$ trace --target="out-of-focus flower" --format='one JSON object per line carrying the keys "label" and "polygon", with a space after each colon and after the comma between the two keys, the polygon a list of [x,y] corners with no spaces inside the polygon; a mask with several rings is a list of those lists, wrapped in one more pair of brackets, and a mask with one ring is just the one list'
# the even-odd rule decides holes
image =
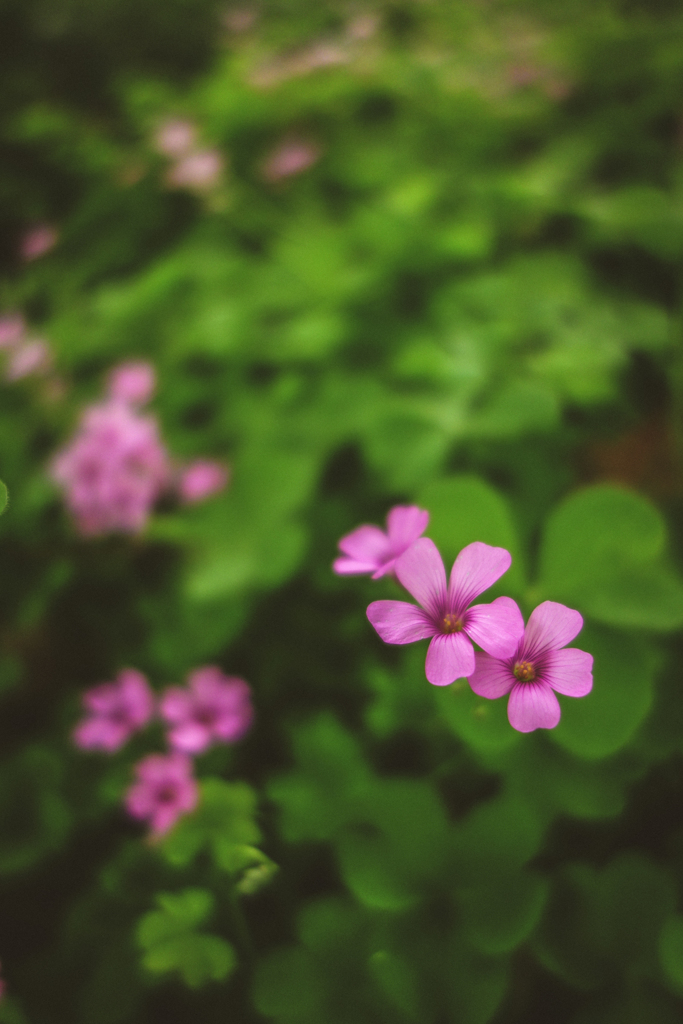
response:
{"label": "out-of-focus flower", "polygon": [[395,506],[387,515],[387,533],[373,525],[363,525],[341,539],[338,544],[343,556],[336,559],[332,567],[337,574],[372,574],[372,578],[376,579],[393,572],[396,559],[414,543],[424,533],[429,521],[429,513],[414,506]]}
{"label": "out-of-focus flower", "polygon": [[363,41],[372,38],[378,30],[380,22],[379,15],[374,13],[363,13],[351,19],[347,26],[347,35],[354,40]]}
{"label": "out-of-focus flower", "polygon": [[321,156],[321,149],[315,143],[301,139],[290,139],[282,142],[267,158],[263,166],[262,175],[268,181],[274,183],[286,178],[299,174],[314,164]]}
{"label": "out-of-focus flower", "polygon": [[13,382],[35,374],[44,374],[51,368],[53,359],[49,345],[45,341],[36,339],[22,343],[11,351],[5,371],[5,376],[8,381]]}
{"label": "out-of-focus flower", "polygon": [[211,189],[217,184],[224,170],[225,162],[221,153],[214,149],[192,151],[183,157],[169,169],[166,180],[169,185],[179,188],[186,188],[193,191],[203,192]]}
{"label": "out-of-focus flower", "polygon": [[429,538],[420,538],[395,561],[395,573],[399,580],[419,603],[420,607],[402,601],[384,600],[371,603],[367,610],[368,619],[386,643],[403,644],[431,637],[426,659],[426,677],[434,685],[448,685],[458,678],[471,676],[475,667],[474,641],[496,659],[513,656],[524,630],[523,618],[515,602],[507,597],[499,597],[491,603],[470,607],[471,601],[491,586],[511,565],[511,556],[507,550],[478,542],[471,543],[460,552],[453,566],[448,587],[442,559],[434,543]]}
{"label": "out-of-focus flower", "polygon": [[143,405],[151,399],[156,386],[156,375],[154,367],[146,361],[129,361],[121,364],[113,369],[108,376],[107,384],[108,394],[110,398],[136,405]]}
{"label": "out-of-focus flower", "polygon": [[268,88],[290,79],[309,74],[319,69],[341,65],[349,62],[350,55],[347,49],[332,42],[320,41],[310,47],[285,56],[277,56],[266,62],[252,72],[250,79],[251,84],[257,87]]}
{"label": "out-of-focus flower", "polygon": [[192,760],[180,752],[175,751],[168,754],[152,754],[142,759],[135,767],[136,780],[126,793],[124,804],[130,816],[149,822],[153,836],[157,837],[167,833],[182,815],[195,809],[199,798],[198,786],[193,776]]}
{"label": "out-of-focus flower", "polygon": [[241,738],[248,730],[253,720],[253,711],[248,683],[240,678],[224,675],[218,666],[204,666],[190,673],[188,680],[189,688],[169,687],[162,696],[160,704],[160,715],[171,727],[168,734],[169,744],[175,749],[191,754],[201,753],[215,742],[231,743]]}
{"label": "out-of-focus flower", "polygon": [[147,725],[154,714],[154,697],[144,675],[135,669],[123,669],[114,681],[101,684],[85,692],[82,697],[82,703],[87,715],[73,730],[73,742],[82,749],[97,750],[113,753],[124,745],[133,733]]}
{"label": "out-of-focus flower", "polygon": [[179,497],[184,504],[192,504],[200,502],[225,488],[229,478],[229,468],[220,462],[200,459],[189,464],[180,473],[177,486]]}
{"label": "out-of-focus flower", "polygon": [[82,534],[91,536],[111,532],[137,533],[143,529],[154,503],[161,492],[169,483],[171,475],[168,455],[159,435],[156,417],[144,415],[120,400],[91,405],[84,411],[75,438],[52,460],[51,476],[64,490],[66,502]]}
{"label": "out-of-focus flower", "polygon": [[20,257],[27,262],[39,258],[51,250],[58,241],[58,233],[55,228],[47,224],[41,224],[35,226],[24,234],[20,243]]}
{"label": "out-of-focus flower", "polygon": [[539,728],[554,728],[560,720],[561,710],[554,691],[570,697],[583,697],[591,691],[593,658],[589,653],[574,648],[562,649],[581,631],[583,620],[579,612],[556,602],[545,601],[531,613],[525,632],[513,654],[503,659],[484,653],[475,654],[475,671],[467,678],[472,690],[482,697],[493,699],[509,694],[508,715],[511,726],[521,732],[529,732]]}
{"label": "out-of-focus flower", "polygon": [[0,349],[14,348],[23,338],[26,329],[26,325],[23,317],[19,314],[11,314],[0,317]]}
{"label": "out-of-focus flower", "polygon": [[195,125],[189,121],[175,118],[164,121],[157,129],[153,138],[153,142],[157,151],[169,157],[178,158],[185,155],[192,149],[196,142],[197,132]]}
{"label": "out-of-focus flower", "polygon": [[258,12],[253,8],[234,8],[226,11],[222,14],[221,19],[223,26],[231,32],[237,34],[241,34],[246,32],[253,28],[256,23],[258,16]]}

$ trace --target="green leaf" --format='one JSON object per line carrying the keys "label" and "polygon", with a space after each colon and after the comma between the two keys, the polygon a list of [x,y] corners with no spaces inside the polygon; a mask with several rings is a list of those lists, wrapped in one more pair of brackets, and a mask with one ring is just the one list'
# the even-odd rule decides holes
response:
{"label": "green leaf", "polygon": [[444,687],[432,687],[434,699],[442,716],[454,733],[469,745],[477,753],[484,756],[509,750],[521,741],[521,734],[510,726],[507,716],[507,697],[493,701],[484,699],[474,694],[465,680],[459,680],[450,686]]}
{"label": "green leaf", "polygon": [[504,794],[476,806],[455,829],[454,879],[464,885],[476,885],[496,877],[508,877],[511,871],[520,868],[537,853],[543,836],[542,821],[525,800],[508,794]]}
{"label": "green leaf", "polygon": [[207,778],[200,783],[200,802],[196,811],[190,815],[185,816],[160,844],[161,851],[168,861],[177,866],[184,866],[190,863],[202,848],[209,847],[217,866],[232,872],[236,847],[251,846],[261,840],[260,831],[254,820],[257,809],[257,797],[252,788],[243,782],[228,783],[216,778]]}
{"label": "green leaf", "polygon": [[307,950],[297,947],[289,946],[276,949],[258,963],[255,975],[253,993],[255,1007],[264,1016],[276,1019],[284,1024],[318,1024],[325,1019],[324,1009],[325,991],[314,957]]}
{"label": "green leaf", "polygon": [[138,942],[144,949],[149,949],[162,942],[191,930],[204,923],[213,909],[214,901],[210,891],[196,888],[189,888],[179,893],[158,893],[155,899],[162,910],[149,912],[141,920],[138,926],[137,936]]}
{"label": "green leaf", "polygon": [[8,500],[8,493],[7,488],[4,482],[0,481],[0,515],[4,512],[7,506]]}
{"label": "green leaf", "polygon": [[683,995],[683,916],[679,914],[672,914],[664,922],[659,938],[659,951],[660,961],[666,978],[678,994]]}
{"label": "green leaf", "polygon": [[469,942],[481,952],[490,955],[497,955],[511,951],[520,945],[531,933],[541,917],[548,893],[548,882],[533,872],[521,871],[514,874],[494,877],[481,884],[461,889],[457,895],[462,909],[464,930]]}

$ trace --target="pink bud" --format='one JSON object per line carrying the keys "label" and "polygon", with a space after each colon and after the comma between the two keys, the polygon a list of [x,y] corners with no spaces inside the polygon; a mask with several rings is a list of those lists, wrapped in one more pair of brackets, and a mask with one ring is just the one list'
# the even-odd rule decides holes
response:
{"label": "pink bud", "polygon": [[188,465],[181,473],[178,483],[178,491],[181,501],[186,504],[192,504],[197,503],[224,489],[229,479],[229,468],[223,464],[209,460],[197,460]]}
{"label": "pink bud", "polygon": [[300,173],[315,163],[321,155],[321,150],[316,144],[303,140],[292,139],[283,142],[268,156],[263,168],[263,175],[266,180],[274,183],[283,179]]}
{"label": "pink bud", "polygon": [[168,171],[167,181],[172,187],[185,188],[201,192],[211,189],[218,181],[224,169],[224,159],[216,149],[210,150],[198,150],[185,156]]}
{"label": "pink bud", "polygon": [[6,380],[13,382],[34,374],[40,374],[48,370],[52,362],[52,354],[47,343],[41,340],[33,340],[22,344],[13,351],[9,359],[5,374]]}
{"label": "pink bud", "polygon": [[178,158],[188,153],[194,145],[196,140],[196,128],[191,122],[179,119],[169,119],[161,124],[155,133],[153,141],[156,149],[161,153],[169,157]]}
{"label": "pink bud", "polygon": [[54,228],[47,224],[42,224],[36,226],[25,233],[20,242],[20,256],[24,261],[29,262],[42,256],[51,250],[58,241],[58,233]]}
{"label": "pink bud", "polygon": [[108,394],[112,399],[139,405],[145,404],[153,395],[156,384],[156,376],[154,367],[150,363],[143,361],[129,361],[121,364],[110,372],[108,379]]}

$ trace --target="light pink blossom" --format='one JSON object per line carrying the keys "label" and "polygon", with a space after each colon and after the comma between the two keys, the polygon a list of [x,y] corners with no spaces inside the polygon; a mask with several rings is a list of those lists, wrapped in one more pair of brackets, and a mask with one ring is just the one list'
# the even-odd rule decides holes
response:
{"label": "light pink blossom", "polygon": [[58,233],[55,228],[47,224],[40,224],[26,232],[22,238],[20,245],[20,255],[23,260],[28,262],[38,258],[50,251],[58,241]]}
{"label": "light pink blossom", "polygon": [[113,753],[124,745],[133,733],[147,725],[154,714],[154,697],[144,675],[135,669],[124,669],[118,675],[115,681],[103,683],[85,692],[82,697],[82,703],[87,715],[73,730],[73,739],[76,745],[82,749],[97,750]]}
{"label": "light pink blossom", "polygon": [[222,463],[211,460],[200,459],[191,463],[181,470],[177,486],[180,499],[184,504],[192,504],[200,502],[224,489],[229,479],[229,468]]}
{"label": "light pink blossom", "polygon": [[174,118],[165,121],[158,127],[153,139],[154,145],[157,151],[169,157],[178,158],[188,153],[195,146],[197,132],[195,126],[192,122],[178,118]]}
{"label": "light pink blossom", "polygon": [[524,630],[522,615],[514,601],[506,597],[499,597],[491,603],[470,606],[472,600],[491,586],[511,565],[511,556],[507,550],[476,542],[465,547],[455,560],[447,587],[443,561],[434,543],[429,538],[420,538],[395,561],[395,573],[401,583],[419,603],[420,607],[402,601],[384,600],[371,603],[367,610],[367,617],[385,643],[403,644],[431,637],[426,659],[426,677],[433,685],[448,685],[458,678],[471,675],[476,665],[472,640],[495,657],[511,657]]}
{"label": "light pink blossom", "polygon": [[172,748],[191,754],[201,753],[216,742],[229,743],[237,741],[248,731],[253,719],[250,688],[246,682],[240,678],[226,675],[216,666],[205,666],[192,671],[188,678],[189,688],[169,687],[162,696],[160,704],[160,715],[171,727],[168,733],[168,741]]}
{"label": "light pink blossom", "polygon": [[127,361],[114,368],[109,374],[107,384],[108,394],[110,398],[136,405],[143,405],[151,399],[156,386],[156,375],[154,367],[149,362],[141,361]]}
{"label": "light pink blossom", "polygon": [[386,533],[375,525],[363,525],[342,538],[337,544],[344,555],[334,560],[333,569],[339,575],[356,574],[371,574],[373,579],[378,579],[388,573],[393,573],[396,559],[414,543],[424,533],[429,521],[429,513],[414,506],[394,506],[387,516],[387,529]]}
{"label": "light pink blossom", "polygon": [[301,139],[290,139],[284,141],[270,153],[263,166],[263,176],[268,182],[275,183],[286,178],[291,177],[303,172],[311,166],[320,158],[321,150],[315,143]]}
{"label": "light pink blossom", "polygon": [[5,372],[5,377],[10,383],[35,374],[44,374],[50,369],[53,359],[51,350],[48,344],[42,340],[37,339],[21,343],[12,350],[8,360]]}
{"label": "light pink blossom", "polygon": [[10,349],[15,347],[23,338],[26,328],[24,318],[19,314],[11,314],[0,317],[0,349]]}
{"label": "light pink blossom", "polygon": [[511,726],[521,732],[529,732],[539,728],[554,728],[560,720],[560,705],[553,691],[572,697],[583,697],[591,691],[593,658],[589,653],[573,648],[563,649],[582,630],[583,620],[579,612],[552,601],[545,601],[532,612],[522,638],[513,654],[502,658],[484,653],[476,653],[474,672],[467,678],[472,690],[482,697],[493,699],[509,694],[508,715]]}
{"label": "light pink blossom", "polygon": [[130,816],[149,822],[153,836],[157,837],[167,833],[182,815],[195,809],[199,798],[199,790],[193,775],[192,760],[180,752],[174,751],[168,754],[152,754],[142,759],[135,767],[136,780],[128,790],[124,802]]}
{"label": "light pink blossom", "polygon": [[209,190],[216,185],[224,169],[224,158],[217,150],[212,149],[194,151],[186,155],[170,168],[167,175],[167,181],[171,186],[201,192]]}
{"label": "light pink blossom", "polygon": [[157,421],[151,414],[144,416],[126,403],[114,401],[89,406],[84,412],[75,437],[54,459],[51,466],[51,476],[64,490],[66,502],[82,535],[93,536],[112,532],[137,533],[144,528],[154,502],[170,480],[170,464],[166,450],[159,436]]}

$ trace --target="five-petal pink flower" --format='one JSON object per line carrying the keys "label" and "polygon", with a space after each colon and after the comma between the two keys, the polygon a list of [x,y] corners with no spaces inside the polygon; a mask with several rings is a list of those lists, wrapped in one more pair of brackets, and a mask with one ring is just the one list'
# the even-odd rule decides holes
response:
{"label": "five-petal pink flower", "polygon": [[144,675],[134,669],[123,669],[114,682],[102,683],[85,692],[82,697],[82,703],[86,711],[86,717],[74,728],[73,739],[76,745],[82,749],[99,750],[112,753],[121,748],[133,733],[147,725],[154,712],[154,697]]}
{"label": "five-petal pink flower", "polygon": [[109,397],[116,400],[134,405],[142,405],[147,403],[153,395],[156,385],[156,374],[153,364],[143,360],[131,360],[120,364],[111,370],[108,376],[107,386]]}
{"label": "five-petal pink flower", "polygon": [[226,675],[216,666],[205,666],[191,672],[188,678],[189,688],[169,687],[162,696],[160,706],[161,717],[171,726],[168,733],[168,742],[172,748],[191,754],[201,753],[215,742],[231,743],[241,738],[249,728],[253,719],[249,685],[240,678]]}
{"label": "five-petal pink flower", "polygon": [[429,520],[429,513],[415,506],[394,506],[387,516],[387,532],[374,525],[363,525],[341,539],[337,544],[344,555],[335,560],[332,567],[336,573],[341,575],[354,574],[371,574],[373,579],[378,579],[388,573],[393,573],[396,559],[421,537],[427,527]]}
{"label": "five-petal pink flower", "polygon": [[421,537],[395,561],[395,573],[401,583],[419,603],[420,607],[402,601],[382,600],[371,603],[367,610],[368,619],[385,642],[399,645],[431,637],[426,659],[426,677],[431,684],[443,686],[473,673],[476,664],[472,640],[494,657],[501,658],[512,656],[524,631],[523,619],[515,602],[507,597],[499,597],[489,604],[470,606],[472,601],[491,586],[511,565],[511,556],[507,550],[475,541],[463,549],[454,562],[448,587],[443,562],[433,541]]}
{"label": "five-petal pink flower", "polygon": [[477,653],[475,671],[467,678],[472,690],[482,697],[493,699],[509,694],[508,715],[511,726],[521,732],[529,732],[539,728],[554,728],[560,720],[561,709],[554,691],[570,697],[583,697],[591,691],[593,683],[592,673],[593,657],[585,651],[565,647],[582,630],[583,620],[579,612],[552,601],[545,601],[532,612],[522,638],[512,656],[502,658],[484,653]]}
{"label": "five-petal pink flower", "polygon": [[136,780],[126,793],[125,800],[126,809],[133,817],[149,821],[153,836],[160,836],[167,832],[183,814],[192,811],[198,803],[199,793],[197,783],[193,775],[193,762],[189,757],[177,751],[167,754],[152,754],[142,759],[135,767]]}

